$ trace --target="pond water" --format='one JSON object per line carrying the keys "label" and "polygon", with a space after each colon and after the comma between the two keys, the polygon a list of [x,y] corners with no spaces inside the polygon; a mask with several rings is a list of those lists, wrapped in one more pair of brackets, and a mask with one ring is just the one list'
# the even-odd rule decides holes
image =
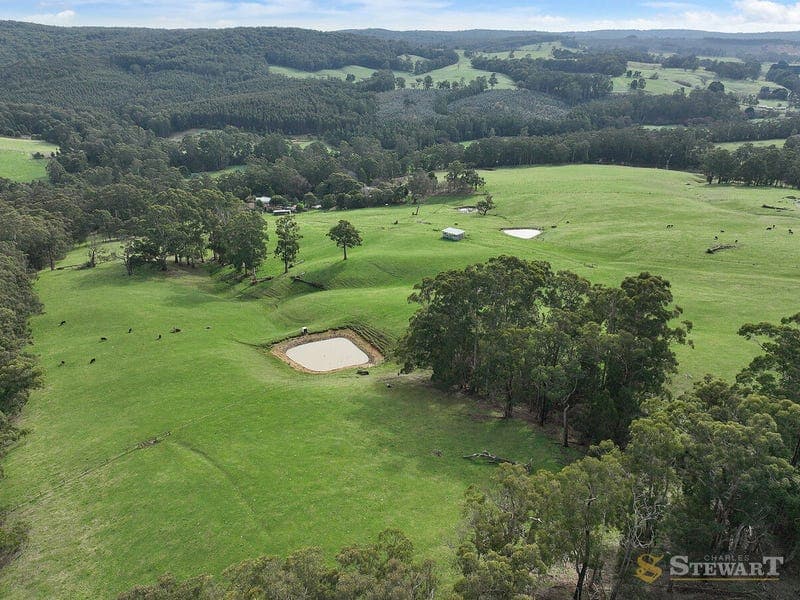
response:
{"label": "pond water", "polygon": [[367,364],[370,360],[369,356],[350,340],[342,336],[328,339],[311,342],[290,348],[285,352],[286,356],[308,370],[318,372],[324,372],[358,365]]}
{"label": "pond water", "polygon": [[541,230],[529,228],[521,228],[517,229],[503,229],[504,233],[510,236],[522,239],[531,239],[541,234],[542,232]]}

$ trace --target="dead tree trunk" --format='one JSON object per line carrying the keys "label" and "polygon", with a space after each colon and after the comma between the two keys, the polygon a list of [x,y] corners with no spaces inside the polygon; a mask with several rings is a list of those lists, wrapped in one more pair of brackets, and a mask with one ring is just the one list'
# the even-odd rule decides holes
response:
{"label": "dead tree trunk", "polygon": [[512,460],[497,456],[485,450],[481,452],[463,456],[464,459],[473,460],[482,459],[487,461],[498,464],[502,463],[515,464],[519,464]]}
{"label": "dead tree trunk", "polygon": [[[591,535],[590,528],[587,526],[585,530],[583,560],[583,562],[580,569],[575,591],[573,595],[573,600],[581,600],[583,591],[591,548]],[[587,509],[596,498],[592,497],[587,500]]]}

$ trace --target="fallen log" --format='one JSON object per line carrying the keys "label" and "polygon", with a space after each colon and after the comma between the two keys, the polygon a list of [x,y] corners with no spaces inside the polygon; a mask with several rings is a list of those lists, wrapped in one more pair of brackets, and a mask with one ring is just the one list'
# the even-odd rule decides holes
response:
{"label": "fallen log", "polygon": [[479,459],[483,459],[493,463],[500,463],[519,464],[512,460],[497,456],[492,454],[485,450],[481,452],[468,455],[462,457],[465,459],[474,460]]}
{"label": "fallen log", "polygon": [[250,283],[251,286],[254,285],[268,281],[272,280],[274,278],[271,276],[267,276],[260,278],[252,277]]}
{"label": "fallen log", "polygon": [[481,452],[463,456],[462,458],[469,460],[482,460],[492,464],[503,464],[520,465],[524,467],[529,475],[533,472],[532,460],[527,463],[519,463],[513,460],[498,456],[485,450]]}
{"label": "fallen log", "polygon": [[306,280],[298,276],[291,276],[291,280],[295,282],[303,283],[317,289],[326,290],[327,288],[322,284]]}
{"label": "fallen log", "polygon": [[487,450],[482,451],[484,452],[478,452],[460,457],[469,460],[484,460],[493,464],[497,465],[505,463],[511,465],[522,465],[530,474],[531,470],[531,463],[519,463],[514,460],[493,454]]}
{"label": "fallen log", "polygon": [[711,247],[706,250],[706,253],[710,254],[714,254],[718,252],[723,250],[736,248],[736,245],[724,244],[716,245]]}

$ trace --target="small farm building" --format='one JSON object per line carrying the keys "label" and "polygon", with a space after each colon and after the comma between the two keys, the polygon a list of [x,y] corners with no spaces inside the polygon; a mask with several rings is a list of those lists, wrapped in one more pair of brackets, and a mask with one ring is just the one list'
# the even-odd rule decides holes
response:
{"label": "small farm building", "polygon": [[457,228],[449,227],[442,230],[442,237],[445,239],[455,241],[459,241],[463,239],[465,235],[465,231]]}

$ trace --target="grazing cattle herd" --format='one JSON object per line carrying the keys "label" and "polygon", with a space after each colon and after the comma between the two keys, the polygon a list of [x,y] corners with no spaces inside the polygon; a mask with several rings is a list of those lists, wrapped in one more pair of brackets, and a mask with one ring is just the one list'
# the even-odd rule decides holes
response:
{"label": "grazing cattle herd", "polygon": [[[172,327],[169,333],[180,333],[183,329],[176,327]],[[109,341],[109,338],[106,336],[102,336],[98,339],[101,343]],[[59,367],[66,366],[66,361],[61,359],[58,365]],[[61,327],[67,324],[67,320],[61,320],[58,326]],[[89,364],[95,364],[97,359],[94,357],[90,359]],[[154,341],[158,341],[162,339],[162,334],[158,334]],[[128,334],[133,334],[133,329],[131,326],[127,331]],[[210,330],[212,326],[205,326],[205,330]]]}

